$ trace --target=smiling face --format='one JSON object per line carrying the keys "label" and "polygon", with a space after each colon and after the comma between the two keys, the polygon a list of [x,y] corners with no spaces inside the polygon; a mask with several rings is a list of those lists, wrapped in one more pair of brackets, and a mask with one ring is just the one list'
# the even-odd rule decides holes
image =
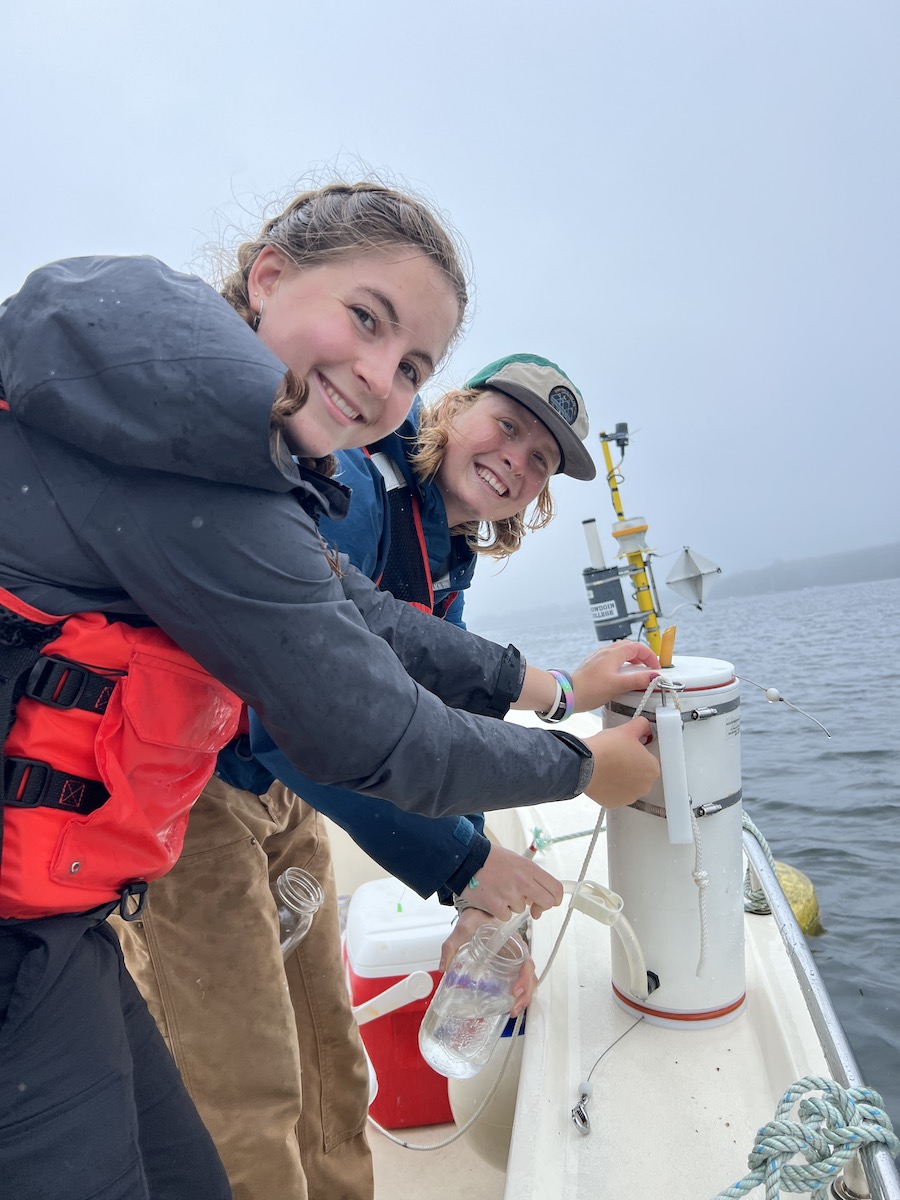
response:
{"label": "smiling face", "polygon": [[314,458],[373,442],[397,428],[406,416],[416,394],[444,354],[458,324],[458,304],[450,286],[435,265],[419,251],[400,247],[337,259],[318,266],[297,269],[277,250],[268,246],[260,252],[247,278],[253,310],[262,310],[257,335],[297,375],[307,380],[310,397],[302,409],[289,418],[284,431],[295,453]]}
{"label": "smiling face", "polygon": [[444,456],[435,478],[443,498],[451,528],[469,521],[499,521],[523,511],[539,494],[560,463],[559,446],[549,430],[525,407],[503,393],[486,389],[475,403],[454,417]]}

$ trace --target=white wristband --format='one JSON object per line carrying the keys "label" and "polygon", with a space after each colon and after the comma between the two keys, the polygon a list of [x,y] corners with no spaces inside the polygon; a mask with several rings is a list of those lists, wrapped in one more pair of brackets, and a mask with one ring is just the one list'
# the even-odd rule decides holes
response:
{"label": "white wristband", "polygon": [[562,700],[562,688],[560,682],[555,676],[551,676],[556,684],[556,693],[552,703],[547,709],[537,713],[538,717],[546,718],[553,715],[559,710]]}

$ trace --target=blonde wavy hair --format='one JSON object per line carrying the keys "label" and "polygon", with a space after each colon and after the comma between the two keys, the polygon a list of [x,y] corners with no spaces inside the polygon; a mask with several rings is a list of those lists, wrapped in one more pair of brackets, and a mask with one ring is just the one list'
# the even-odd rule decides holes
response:
{"label": "blonde wavy hair", "polygon": [[[530,507],[512,516],[499,521],[472,521],[463,523],[451,529],[451,534],[462,534],[470,548],[476,553],[499,559],[507,558],[518,550],[526,533],[545,528],[555,517],[555,509],[548,480]],[[433,479],[441,466],[455,419],[460,413],[474,406],[485,394],[485,390],[464,388],[448,391],[434,405],[423,405],[420,415],[416,445],[410,457],[414,472],[421,483]]]}
{"label": "blonde wavy hair", "polygon": [[[463,323],[469,298],[463,247],[457,235],[424,200],[391,188],[377,181],[366,180],[353,183],[335,182],[297,195],[280,213],[265,221],[256,238],[237,246],[234,268],[225,275],[218,290],[248,324],[254,326],[255,316],[249,301],[248,276],[255,261],[265,247],[274,247],[299,269],[387,248],[409,247],[425,255],[438,269],[449,284],[457,302],[458,318],[452,341],[456,340]],[[288,370],[273,405],[272,424],[274,436],[281,434],[288,418],[303,408],[308,398],[307,382]],[[333,454],[322,459],[308,460],[310,465],[326,474],[333,474],[337,464]]]}

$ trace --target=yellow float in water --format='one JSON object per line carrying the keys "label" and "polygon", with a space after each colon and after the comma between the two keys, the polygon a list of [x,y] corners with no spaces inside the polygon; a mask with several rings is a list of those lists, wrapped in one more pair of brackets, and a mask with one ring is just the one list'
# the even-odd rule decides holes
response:
{"label": "yellow float in water", "polygon": [[791,865],[775,861],[775,874],[802,931],[807,936],[816,936],[824,932],[820,919],[819,906],[814,886],[809,878],[799,870]]}

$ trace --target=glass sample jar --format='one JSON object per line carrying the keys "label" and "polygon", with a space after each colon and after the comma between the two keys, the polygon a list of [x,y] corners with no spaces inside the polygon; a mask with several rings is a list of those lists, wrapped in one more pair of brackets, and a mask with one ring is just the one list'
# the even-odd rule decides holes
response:
{"label": "glass sample jar", "polygon": [[287,956],[308,933],[314,915],[324,901],[324,893],[318,881],[308,872],[301,868],[289,867],[279,876],[272,887],[276,903],[280,928],[280,942],[283,955]]}
{"label": "glass sample jar", "polygon": [[424,1060],[436,1071],[450,1078],[466,1078],[476,1075],[487,1062],[504,1028],[514,1001],[512,988],[527,955],[525,944],[518,935],[512,935],[498,950],[492,950],[489,943],[498,928],[497,924],[485,923],[476,930],[469,942],[462,946],[440,983],[423,1018],[419,1032],[419,1047]]}

